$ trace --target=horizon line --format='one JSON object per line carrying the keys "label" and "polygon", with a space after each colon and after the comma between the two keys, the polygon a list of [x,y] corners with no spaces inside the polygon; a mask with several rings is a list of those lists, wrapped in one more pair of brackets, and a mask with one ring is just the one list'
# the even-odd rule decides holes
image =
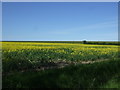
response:
{"label": "horizon line", "polygon": [[29,41],[27,42],[33,42],[31,41],[35,42],[34,41],[39,42],[43,41],[41,42],[46,41],[44,42],[49,41],[49,42],[56,41],[70,41],[74,42],[78,41],[76,42],[87,41],[102,41],[107,42],[112,41],[110,42],[114,41],[112,42],[118,42],[120,40],[105,40],[107,41],[101,40],[78,40],[80,41],[76,40],[0,40],[1,41],[6,42],[4,41],[13,42],[11,41],[16,42],[23,42],[21,41],[25,42]]}

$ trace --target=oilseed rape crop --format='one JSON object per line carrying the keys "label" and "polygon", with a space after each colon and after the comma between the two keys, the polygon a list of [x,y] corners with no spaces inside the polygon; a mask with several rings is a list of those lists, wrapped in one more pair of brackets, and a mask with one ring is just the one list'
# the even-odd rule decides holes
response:
{"label": "oilseed rape crop", "polygon": [[118,46],[116,45],[94,45],[74,43],[45,43],[27,42],[1,42],[2,44],[2,56],[3,68],[3,72],[6,72],[16,70],[26,69],[33,68],[37,68],[43,65],[48,65],[51,63],[60,62],[58,61],[71,62],[90,61],[104,60],[106,59],[117,58],[118,56]]}

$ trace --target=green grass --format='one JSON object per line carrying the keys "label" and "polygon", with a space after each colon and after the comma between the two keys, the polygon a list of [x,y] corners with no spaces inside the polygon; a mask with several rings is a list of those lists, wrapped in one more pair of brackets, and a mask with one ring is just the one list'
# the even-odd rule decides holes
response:
{"label": "green grass", "polygon": [[120,74],[118,74],[111,79],[104,85],[100,88],[120,88]]}
{"label": "green grass", "polygon": [[[120,86],[120,83],[116,82],[111,82],[110,80],[117,76],[118,77],[120,78],[120,60],[118,59],[114,59],[116,60],[105,61],[97,63],[89,64],[81,64],[68,66],[60,69],[56,69],[46,70],[38,72],[29,71],[27,72],[15,72],[8,75],[3,76],[3,88],[7,88],[5,87],[12,88],[14,87],[19,88],[99,88],[103,87],[110,88],[120,88],[116,86],[116,85]],[[118,80],[119,82],[120,80],[120,79]]]}

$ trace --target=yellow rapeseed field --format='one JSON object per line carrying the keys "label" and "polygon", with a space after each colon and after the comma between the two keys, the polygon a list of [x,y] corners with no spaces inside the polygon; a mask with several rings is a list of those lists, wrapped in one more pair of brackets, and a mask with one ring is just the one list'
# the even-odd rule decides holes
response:
{"label": "yellow rapeseed field", "polygon": [[[79,60],[77,59],[82,60],[90,60],[104,58],[104,59],[113,57],[117,57],[118,50],[118,46],[116,45],[95,45],[83,44],[73,43],[75,44],[71,43],[44,43],[28,42],[2,42],[2,46],[3,54],[4,55],[6,52],[8,56],[10,54],[13,53],[11,54],[17,53],[18,57],[22,54],[23,55],[27,58],[28,57],[31,55],[31,56],[35,56],[41,58],[40,56],[42,55],[42,57],[50,57],[50,59],[64,59],[68,60],[70,59]],[[6,58],[10,58],[7,56],[3,56],[5,57]],[[13,56],[10,57],[15,58],[14,57],[14,54]],[[28,54],[24,53],[27,52]],[[18,54],[19,52],[19,56]],[[57,53],[57,57],[56,55]],[[38,53],[35,53],[36,52]],[[49,61],[49,58],[48,59]]]}

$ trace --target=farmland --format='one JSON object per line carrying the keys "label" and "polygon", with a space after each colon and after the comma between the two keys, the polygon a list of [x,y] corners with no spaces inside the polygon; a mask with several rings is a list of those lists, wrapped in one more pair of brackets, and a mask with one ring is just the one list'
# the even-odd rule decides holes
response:
{"label": "farmland", "polygon": [[[37,87],[41,87],[56,88],[54,87],[61,88],[86,88],[84,87],[93,88],[95,87],[100,88],[107,87],[107,88],[111,87],[120,88],[120,77],[120,61],[118,57],[118,45],[96,45],[92,44],[72,43],[73,42],[66,43],[60,42],[62,43],[52,42],[1,42],[2,44],[2,57],[3,71],[2,69],[3,77],[3,88],[8,87],[8,88],[13,87],[20,88]],[[114,79],[114,83],[113,85],[113,81]],[[112,84],[113,86],[110,85]]]}

